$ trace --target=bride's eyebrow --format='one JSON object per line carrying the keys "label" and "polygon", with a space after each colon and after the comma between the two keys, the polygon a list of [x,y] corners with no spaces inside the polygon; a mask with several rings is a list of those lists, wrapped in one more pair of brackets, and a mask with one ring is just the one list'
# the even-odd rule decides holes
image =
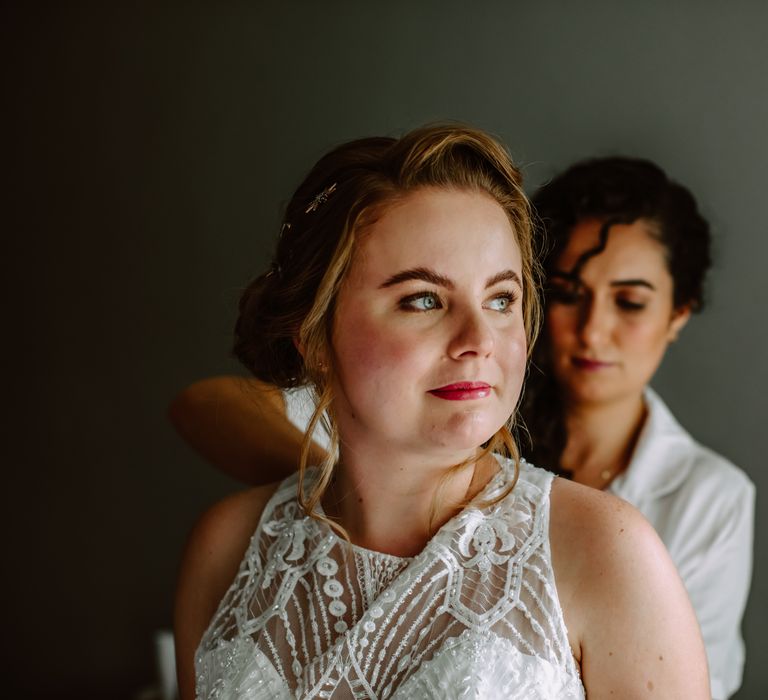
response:
{"label": "bride's eyebrow", "polygon": [[380,288],[386,288],[408,281],[415,280],[419,280],[452,290],[455,284],[448,278],[428,268],[422,267],[418,267],[405,270],[393,275],[380,285]]}
{"label": "bride's eyebrow", "polygon": [[486,289],[504,281],[514,281],[522,290],[522,283],[517,273],[511,269],[507,269],[493,276],[486,282]]}

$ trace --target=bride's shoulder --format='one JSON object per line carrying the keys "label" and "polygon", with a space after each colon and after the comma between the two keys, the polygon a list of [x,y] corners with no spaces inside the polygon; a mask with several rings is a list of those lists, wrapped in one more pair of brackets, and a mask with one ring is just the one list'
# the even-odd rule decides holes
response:
{"label": "bride's shoulder", "polygon": [[[587,694],[599,694],[609,688],[623,697],[633,697],[654,687],[667,689],[664,697],[708,697],[705,653],[695,616],[682,582],[663,544],[653,528],[635,508],[621,499],[594,489],[556,478],[552,485],[550,507],[550,540],[553,571],[571,647],[582,668]],[[615,654],[615,649],[632,649],[633,654]]]}
{"label": "bride's shoulder", "polygon": [[181,562],[175,599],[174,622],[177,658],[182,660],[179,665],[179,677],[183,695],[187,692],[191,698],[194,692],[194,669],[192,663],[196,649],[221,600],[235,577],[251,538],[257,528],[263,512],[279,483],[254,488],[228,496],[211,507],[200,517],[190,533]]}
{"label": "bride's shoulder", "polygon": [[262,514],[270,499],[279,486],[278,482],[241,491],[228,496],[213,505],[202,514],[190,533],[184,556],[185,563],[193,564],[198,570],[206,570],[212,574],[220,572],[225,576],[230,572],[229,581],[233,577],[251,538],[258,526]]}
{"label": "bride's shoulder", "polygon": [[553,524],[563,518],[569,518],[577,517],[580,523],[585,527],[601,527],[607,524],[626,521],[646,522],[644,518],[636,508],[623,499],[606,492],[559,477],[555,477],[552,482],[550,499]]}
{"label": "bride's shoulder", "polygon": [[182,559],[177,586],[175,610],[177,644],[192,658],[195,649],[219,602],[234,579],[252,536],[256,530],[265,507],[279,485],[271,484],[236,493],[225,498],[206,510],[194,526],[189,536]]}
{"label": "bride's shoulder", "polygon": [[[558,478],[552,484],[550,508],[550,542],[553,571],[572,646],[578,658],[588,643],[593,649],[601,643],[626,637],[629,644],[631,640],[628,630],[636,630],[642,638],[642,628],[658,631],[662,626],[657,618],[685,617],[681,624],[682,630],[692,618],[692,612],[678,574],[663,544],[654,529],[637,509],[622,499],[595,489]],[[643,619],[634,619],[634,612],[648,609]],[[611,617],[614,630],[605,621],[606,616]]]}
{"label": "bride's shoulder", "polygon": [[605,561],[608,555],[618,562],[625,557],[655,558],[658,551],[666,551],[654,529],[636,508],[619,497],[560,478],[554,478],[550,498],[550,540],[554,559],[562,564],[583,569],[586,576],[595,570],[594,561]]}

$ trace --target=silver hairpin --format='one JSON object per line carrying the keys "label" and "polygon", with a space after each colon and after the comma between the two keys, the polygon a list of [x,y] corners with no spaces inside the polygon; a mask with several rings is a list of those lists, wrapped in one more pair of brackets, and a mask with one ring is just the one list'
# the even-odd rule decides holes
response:
{"label": "silver hairpin", "polygon": [[316,211],[320,205],[324,204],[332,193],[336,190],[337,183],[334,183],[327,187],[317,194],[305,211],[305,214]]}

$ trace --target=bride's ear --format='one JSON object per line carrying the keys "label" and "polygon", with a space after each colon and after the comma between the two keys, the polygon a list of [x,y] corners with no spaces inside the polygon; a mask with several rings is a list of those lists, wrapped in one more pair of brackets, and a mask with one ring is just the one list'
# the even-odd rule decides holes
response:
{"label": "bride's ear", "polygon": [[687,323],[691,315],[691,309],[690,305],[686,304],[674,310],[670,321],[667,338],[670,343],[676,341],[681,331]]}
{"label": "bride's ear", "polygon": [[[298,335],[293,337],[293,344],[297,351],[306,362],[306,349],[304,345],[301,341]],[[318,366],[319,370],[324,373],[326,370],[327,364],[325,361],[325,353],[320,360]]]}

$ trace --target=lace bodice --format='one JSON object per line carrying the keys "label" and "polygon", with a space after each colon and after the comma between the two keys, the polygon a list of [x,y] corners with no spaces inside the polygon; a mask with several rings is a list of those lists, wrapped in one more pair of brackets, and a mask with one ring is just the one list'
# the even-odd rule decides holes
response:
{"label": "lace bodice", "polygon": [[[584,698],[584,692],[570,648],[553,578],[548,536],[549,496],[552,475],[523,463],[515,489],[499,503],[482,509],[470,505],[443,526],[415,558],[401,558],[348,545],[325,524],[304,516],[296,500],[296,476],[284,481],[268,503],[239,570],[201,642],[196,655],[197,697],[221,700],[265,700],[297,698],[364,698],[419,699],[498,698],[526,700]],[[487,500],[503,490],[515,473],[511,462],[502,461],[500,471],[477,498]]]}

